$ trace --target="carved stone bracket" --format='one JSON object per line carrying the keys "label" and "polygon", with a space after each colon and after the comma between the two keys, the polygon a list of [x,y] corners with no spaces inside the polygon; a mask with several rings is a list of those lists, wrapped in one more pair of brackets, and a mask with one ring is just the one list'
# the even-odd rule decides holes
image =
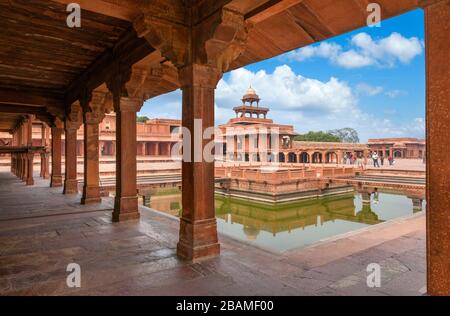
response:
{"label": "carved stone bracket", "polygon": [[188,23],[184,24],[173,22],[167,19],[153,16],[150,12],[145,12],[134,21],[134,26],[139,37],[145,37],[150,44],[161,52],[161,55],[171,61],[173,65],[179,69],[188,65],[195,64],[202,64],[215,67],[222,73],[227,71],[231,62],[238,58],[245,49],[247,41],[249,27],[245,21],[243,14],[225,7],[219,9],[202,21],[192,21],[193,12],[194,8],[190,7],[184,6],[185,14]]}
{"label": "carved stone bracket", "polygon": [[105,114],[105,110],[106,92],[94,91],[92,92],[86,92],[82,98],[80,98],[80,104],[83,111],[83,119],[85,124],[98,124],[104,120]]}
{"label": "carved stone bracket", "polygon": [[194,61],[202,64],[206,63],[215,67],[223,73],[229,69],[230,63],[239,57],[245,50],[248,36],[248,30],[249,26],[245,23],[244,16],[238,12],[225,8],[210,18],[197,27],[195,32],[200,40],[197,44],[196,61]]}
{"label": "carved stone bracket", "polygon": [[78,130],[79,129],[83,122],[83,111],[79,102],[76,102],[72,104],[70,108],[70,112],[67,114],[65,122],[65,127],[67,131],[67,129],[71,129]]}
{"label": "carved stone bracket", "polygon": [[139,37],[144,37],[152,46],[160,51],[162,56],[163,56],[169,60],[177,67],[182,67],[186,62],[188,49],[187,51],[189,40],[189,30],[186,26],[173,23],[159,18],[153,17],[148,14],[141,14],[134,22],[134,27]]}

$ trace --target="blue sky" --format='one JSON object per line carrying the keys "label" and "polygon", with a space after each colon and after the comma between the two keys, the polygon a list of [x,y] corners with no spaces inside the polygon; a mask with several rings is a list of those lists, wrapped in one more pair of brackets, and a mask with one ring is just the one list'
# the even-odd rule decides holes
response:
{"label": "blue sky", "polygon": [[[380,27],[364,28],[303,48],[227,73],[219,83],[216,92],[216,124],[224,123],[235,114],[231,108],[240,103],[240,98],[251,83],[262,99],[262,105],[271,108],[268,116],[278,123],[294,125],[296,132],[303,133],[313,130],[327,130],[336,128],[351,127],[358,131],[361,141],[365,142],[368,138],[387,137],[424,137],[425,119],[425,63],[423,10],[416,10],[401,16],[383,21]],[[147,101],[140,114],[155,118],[181,118],[181,91],[176,91]]]}

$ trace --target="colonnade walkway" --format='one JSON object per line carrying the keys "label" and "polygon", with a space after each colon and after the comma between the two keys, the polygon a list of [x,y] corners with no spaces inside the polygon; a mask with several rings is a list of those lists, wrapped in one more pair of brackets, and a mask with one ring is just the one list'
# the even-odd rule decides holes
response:
{"label": "colonnade walkway", "polygon": [[[28,187],[10,173],[0,173],[0,295],[352,295],[422,295],[425,291],[425,216],[422,212],[412,217],[395,220],[303,249],[276,254],[219,235],[222,249],[221,256],[198,263],[191,263],[177,259],[176,252],[179,224],[177,219],[168,216],[140,206],[141,220],[122,223],[111,223],[111,215],[113,202],[111,198],[104,198],[102,204],[83,206],[79,204],[80,196],[66,196],[60,193],[61,188],[48,188],[48,181],[36,177],[36,186]],[[381,267],[381,288],[371,289],[366,286],[367,266],[371,263],[378,263]],[[69,263],[78,263],[81,269],[81,288],[68,288],[66,281],[69,274],[66,270]]]}

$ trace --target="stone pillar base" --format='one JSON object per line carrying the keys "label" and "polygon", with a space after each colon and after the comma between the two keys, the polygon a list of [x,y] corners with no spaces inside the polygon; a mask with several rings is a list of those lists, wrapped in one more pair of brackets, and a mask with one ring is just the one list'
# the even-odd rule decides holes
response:
{"label": "stone pillar base", "polygon": [[86,204],[100,203],[101,201],[100,192],[100,188],[97,186],[84,186],[83,189],[83,195],[81,200],[81,204],[85,205]]}
{"label": "stone pillar base", "polygon": [[220,244],[218,243],[217,234],[216,220],[215,218],[209,219],[192,223],[185,219],[180,219],[180,240],[177,246],[177,254],[181,259],[188,260],[193,262],[207,259],[218,256],[220,253]]}
{"label": "stone pillar base", "polygon": [[62,176],[53,175],[52,174],[51,179],[50,187],[61,187],[63,183]]}
{"label": "stone pillar base", "polygon": [[138,207],[138,196],[132,196],[130,197],[116,197],[115,202],[113,214],[112,218],[113,222],[119,222],[131,220],[136,220],[140,218]]}
{"label": "stone pillar base", "polygon": [[77,194],[78,192],[78,181],[76,180],[71,179],[69,180],[66,179],[64,182],[64,187],[63,194]]}

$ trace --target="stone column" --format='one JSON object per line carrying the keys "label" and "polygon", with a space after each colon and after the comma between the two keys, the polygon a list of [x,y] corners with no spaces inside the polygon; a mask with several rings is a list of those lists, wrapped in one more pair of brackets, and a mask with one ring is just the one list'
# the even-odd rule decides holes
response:
{"label": "stone column", "polygon": [[58,187],[62,186],[61,162],[62,147],[61,144],[61,137],[63,129],[62,123],[58,120],[51,128],[52,140],[51,138],[52,146],[51,152],[52,156],[52,167],[50,187]]}
{"label": "stone column", "polygon": [[450,146],[450,131],[448,124],[450,117],[450,88],[449,84],[450,70],[449,56],[450,52],[450,2],[446,0],[440,1],[422,1],[425,5],[426,53],[427,98],[426,105],[427,130],[426,149],[427,157],[426,161],[427,165],[427,243],[427,279],[428,295],[450,295],[450,218],[448,210],[450,203],[450,156],[447,151]]}
{"label": "stone column", "polygon": [[105,94],[97,92],[93,92],[84,99],[80,101],[83,111],[84,135],[84,180],[83,191],[81,200],[81,204],[101,203],[101,199],[99,181],[99,125],[102,121],[104,117],[104,100]]}
{"label": "stone column", "polygon": [[49,154],[48,149],[44,149],[44,152],[41,153],[41,168],[42,173],[41,177],[45,179],[49,178]]}
{"label": "stone column", "polygon": [[[33,117],[31,116],[27,116],[22,125],[23,135],[23,146],[29,147],[32,146],[32,123]],[[27,153],[26,153],[22,155],[23,163],[22,175],[21,179],[28,184],[30,182],[31,184],[29,185],[32,185],[33,180],[29,181],[29,172],[30,170],[29,161]],[[31,180],[33,175],[31,173]]]}
{"label": "stone column", "polygon": [[28,170],[27,169],[26,185],[34,185],[33,172],[33,167],[34,152],[28,152],[26,155],[27,162],[27,166]]}
{"label": "stone column", "polygon": [[[42,123],[41,136],[41,144],[44,148],[44,152],[48,145],[47,140],[47,128],[45,124],[46,123]],[[40,173],[40,177],[45,178],[45,157],[41,152],[41,158]]]}
{"label": "stone column", "polygon": [[65,121],[65,174],[64,187],[63,194],[74,194],[78,193],[77,166],[77,131],[81,125],[81,120],[82,116],[81,111],[81,107],[78,106],[78,108],[72,107],[73,109],[70,116]]}
{"label": "stone column", "polygon": [[[178,255],[182,258],[193,260],[198,258],[218,255],[220,251],[220,246],[218,242],[214,204],[214,160],[206,162],[202,151],[211,139],[204,140],[202,136],[205,129],[214,127],[214,91],[217,83],[221,77],[221,73],[211,67],[203,65],[189,65],[180,70],[180,80],[182,87],[183,98],[182,103],[182,125],[191,131],[191,135],[194,139],[190,144],[195,144],[191,151],[190,157],[183,157],[182,170],[182,200],[183,210],[180,222],[180,238],[177,248]],[[194,130],[194,123],[198,118],[197,130]]]}
{"label": "stone column", "polygon": [[114,106],[116,114],[116,142],[117,146],[116,165],[116,194],[114,206],[113,217],[114,222],[139,219],[140,216],[138,208],[137,183],[137,164],[136,160],[137,142],[136,135],[137,133],[136,116],[143,104],[143,100],[136,98],[128,98],[122,97],[115,100]]}
{"label": "stone column", "polygon": [[22,181],[24,180],[25,164],[24,155],[23,153],[19,153],[19,171],[18,178]]}
{"label": "stone column", "polygon": [[11,158],[10,162],[11,160],[10,168],[10,172],[14,174],[14,168],[15,162],[15,158],[13,153],[11,153]]}
{"label": "stone column", "polygon": [[22,160],[22,165],[21,180],[24,182],[26,182],[28,170],[28,161],[26,155],[27,154],[21,154]]}
{"label": "stone column", "polygon": [[[188,14],[186,18],[188,22],[186,26],[171,22],[155,19],[150,15],[143,14],[134,21],[134,27],[138,35],[147,39],[152,46],[161,51],[164,56],[178,69],[178,75],[182,90],[182,125],[191,132],[191,142],[185,141],[184,146],[191,145],[190,151],[184,151],[182,166],[182,199],[183,209],[180,221],[180,235],[177,247],[177,253],[179,257],[193,261],[203,258],[219,255],[220,247],[218,243],[214,204],[214,157],[210,151],[208,157],[204,156],[203,149],[208,152],[211,148],[208,143],[215,141],[212,134],[210,139],[203,139],[203,132],[207,129],[214,128],[214,91],[218,82],[222,75],[246,48],[248,29],[243,13],[218,5],[218,10],[204,18],[199,20],[194,19],[195,14]],[[174,31],[180,36],[174,37]]]}
{"label": "stone column", "polygon": [[169,156],[171,155],[171,144],[172,143],[168,142],[166,144],[166,155]]}

